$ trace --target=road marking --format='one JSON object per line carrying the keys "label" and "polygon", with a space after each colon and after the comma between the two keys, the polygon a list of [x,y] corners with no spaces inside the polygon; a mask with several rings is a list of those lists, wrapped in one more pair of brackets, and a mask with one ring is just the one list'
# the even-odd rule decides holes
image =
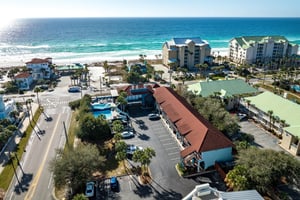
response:
{"label": "road marking", "polygon": [[168,143],[162,144],[165,146],[170,145],[174,145],[173,141],[172,143]]}
{"label": "road marking", "polygon": [[168,138],[164,139],[159,140],[161,141],[165,141],[172,140],[172,138]]}
{"label": "road marking", "polygon": [[51,173],[48,185],[48,190],[50,188],[52,180],[53,174],[53,172],[51,172]]}
{"label": "road marking", "polygon": [[130,175],[130,181],[128,181],[129,185],[130,191],[132,191],[131,180],[132,182],[131,178],[132,180],[132,175]]}
{"label": "road marking", "polygon": [[168,148],[165,148],[165,150],[169,150],[176,149],[179,147],[172,147]]}
{"label": "road marking", "polygon": [[169,136],[168,134],[165,134],[157,136],[160,138],[163,137],[168,137],[166,136],[170,137]]}
{"label": "road marking", "polygon": [[48,157],[49,151],[53,140],[56,132],[57,132],[56,130],[58,126],[58,123],[62,122],[60,120],[61,114],[60,116],[59,114],[58,119],[55,125],[55,128],[53,129],[51,138],[48,144],[44,158],[38,170],[36,175],[33,180],[32,184],[31,184],[25,197],[26,200],[32,199],[33,196],[35,192],[37,184],[39,180],[43,169],[46,162],[46,158]]}
{"label": "road marking", "polygon": [[172,155],[179,154],[178,152],[174,152],[172,153],[168,153],[168,155]]}
{"label": "road marking", "polygon": [[181,158],[173,158],[169,160],[175,161],[173,160],[179,160]]}

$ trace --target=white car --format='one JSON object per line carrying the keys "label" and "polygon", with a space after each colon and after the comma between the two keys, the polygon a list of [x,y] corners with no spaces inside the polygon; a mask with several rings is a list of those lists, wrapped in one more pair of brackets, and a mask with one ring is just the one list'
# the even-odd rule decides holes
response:
{"label": "white car", "polygon": [[122,138],[125,139],[134,137],[134,133],[131,131],[125,131],[121,133]]}
{"label": "white car", "polygon": [[137,150],[143,150],[143,148],[135,145],[129,144],[128,146],[127,144],[126,154],[131,154],[131,155]]}
{"label": "white car", "polygon": [[88,197],[93,197],[94,195],[94,189],[95,183],[93,182],[88,182],[86,183],[86,187],[85,196]]}

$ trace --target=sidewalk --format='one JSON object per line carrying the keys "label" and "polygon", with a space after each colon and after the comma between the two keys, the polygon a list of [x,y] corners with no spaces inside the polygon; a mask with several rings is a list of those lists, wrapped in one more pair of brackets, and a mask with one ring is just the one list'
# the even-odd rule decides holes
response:
{"label": "sidewalk", "polygon": [[[12,137],[10,138],[3,151],[1,152],[0,153],[0,174],[1,174],[7,161],[8,161],[9,157],[8,158],[9,152],[15,151],[16,146],[20,141],[22,137],[22,135],[26,130],[29,125],[29,118],[27,115],[23,121],[19,128],[19,131],[16,131]],[[38,104],[34,103],[32,103],[32,112],[34,113],[36,112],[38,108]]]}

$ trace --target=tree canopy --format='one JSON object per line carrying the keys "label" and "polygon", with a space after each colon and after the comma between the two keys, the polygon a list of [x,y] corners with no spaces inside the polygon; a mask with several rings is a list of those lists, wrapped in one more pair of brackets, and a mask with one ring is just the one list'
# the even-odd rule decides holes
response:
{"label": "tree canopy", "polygon": [[237,165],[227,175],[225,180],[228,186],[235,190],[255,189],[262,193],[272,193],[274,187],[280,182],[283,177],[289,182],[300,186],[300,162],[290,155],[284,152],[280,152],[268,149],[260,149],[253,147],[250,148],[242,149],[239,153],[236,162]]}
{"label": "tree canopy", "polygon": [[88,144],[87,145],[81,144],[77,148],[68,151],[64,151],[61,149],[58,150],[58,156],[50,162],[50,171],[53,172],[54,181],[55,187],[60,188],[69,184],[73,191],[77,191],[83,188],[86,182],[92,179],[92,174],[98,170],[104,162],[104,158],[100,155],[98,150],[96,146]]}
{"label": "tree canopy", "polygon": [[80,119],[79,120],[79,127],[77,131],[77,136],[82,139],[87,140],[85,139],[95,140],[104,139],[108,138],[111,132],[107,121],[102,117],[100,116],[96,118],[91,113],[87,113],[83,115],[82,115]]}
{"label": "tree canopy", "polygon": [[225,109],[223,104],[222,103],[219,98],[213,97],[205,97],[207,98],[201,97],[189,96],[191,103],[196,110],[205,118],[209,121],[217,128],[222,132],[228,136],[231,136],[236,133],[240,130],[240,128],[237,122],[237,119],[230,115],[230,113]]}

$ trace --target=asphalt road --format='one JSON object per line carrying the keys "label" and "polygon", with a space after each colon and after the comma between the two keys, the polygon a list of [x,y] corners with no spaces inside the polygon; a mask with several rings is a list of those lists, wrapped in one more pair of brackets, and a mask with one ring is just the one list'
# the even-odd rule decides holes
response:
{"label": "asphalt road", "polygon": [[[47,115],[52,117],[53,121],[46,121],[45,116],[41,115],[36,127],[31,136],[26,148],[26,151],[20,161],[22,168],[18,167],[17,171],[18,177],[15,176],[7,192],[6,199],[12,200],[23,199],[49,200],[52,199],[53,184],[52,175],[49,170],[49,161],[54,158],[56,154],[55,150],[62,147],[65,144],[66,138],[62,121],[66,123],[67,129],[71,118],[71,111],[68,106],[68,102],[80,98],[81,93],[68,93],[67,89],[70,82],[69,77],[62,77],[57,88],[51,92],[46,91],[39,94],[40,103],[44,106],[44,111]],[[45,134],[39,134],[38,130],[45,130]],[[37,102],[36,98],[32,99]]]}

